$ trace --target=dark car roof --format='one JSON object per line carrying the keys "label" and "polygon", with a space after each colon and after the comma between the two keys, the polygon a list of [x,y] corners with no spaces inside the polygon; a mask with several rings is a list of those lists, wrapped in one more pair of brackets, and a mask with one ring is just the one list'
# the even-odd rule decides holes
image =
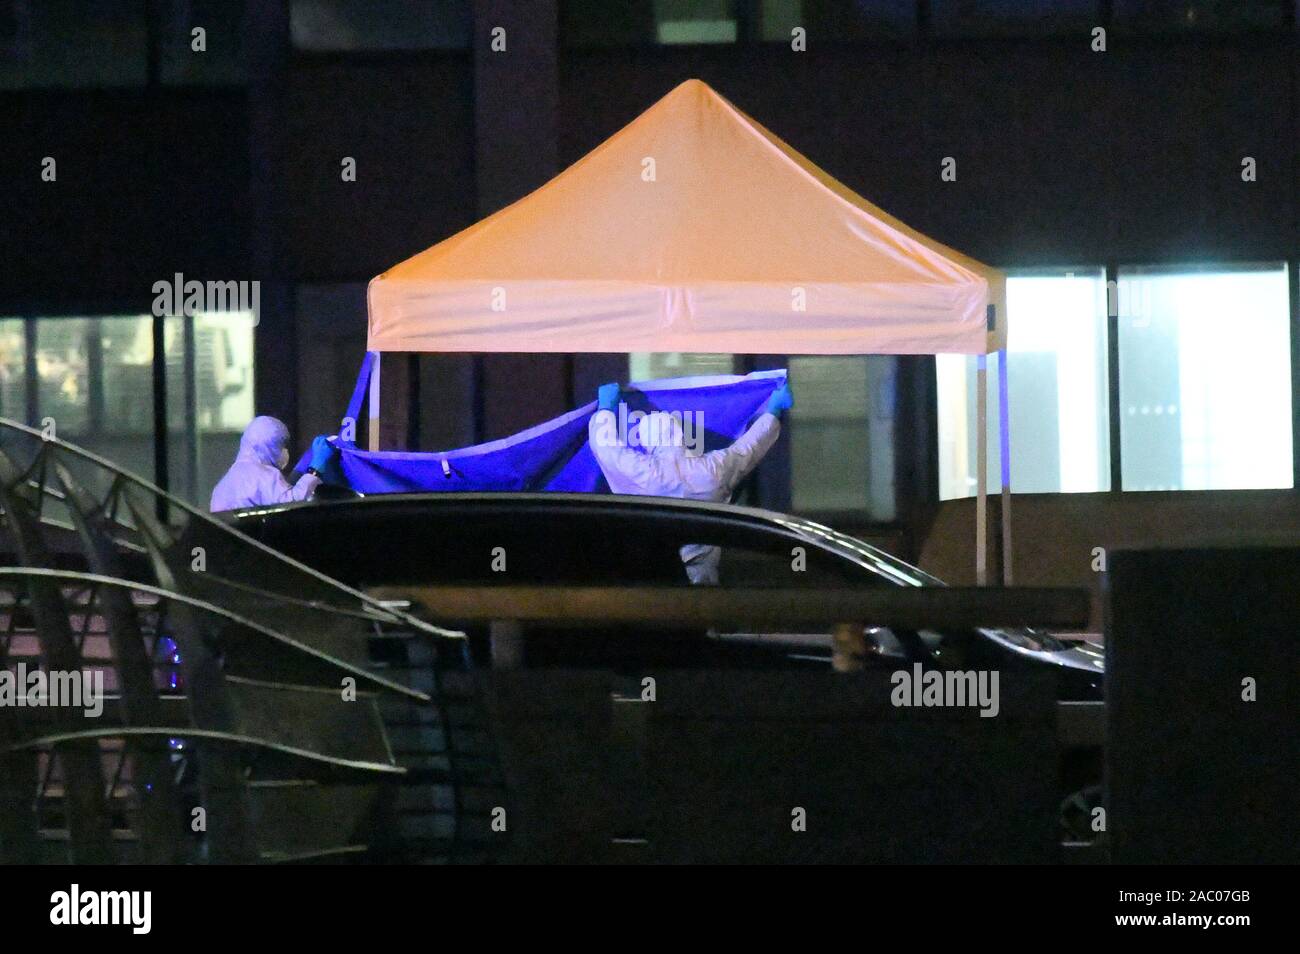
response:
{"label": "dark car roof", "polygon": [[[336,524],[338,528],[363,530],[371,513],[377,526],[418,525],[421,516],[456,522],[471,512],[482,513],[486,522],[526,517],[531,511],[550,518],[580,510],[587,517],[607,515],[624,523],[646,521],[688,521],[698,524],[722,522],[731,530],[797,542],[826,553],[836,562],[847,561],[879,581],[903,586],[944,586],[944,582],[861,540],[805,518],[774,511],[728,504],[648,496],[546,492],[501,492],[479,493],[450,492],[446,493],[385,494],[252,508],[227,515],[240,522],[258,523],[287,532],[302,546],[325,524]],[[1032,654],[1094,673],[1092,661],[1062,662],[1064,647],[1048,633],[1039,630],[982,628],[978,631],[1018,653],[1025,652],[1026,640],[1032,636]],[[348,554],[346,559],[364,563],[364,559]],[[250,525],[249,532],[258,537],[258,530]]]}
{"label": "dark car roof", "polygon": [[857,564],[897,585],[922,586],[943,586],[942,581],[868,543],[811,520],[781,512],[729,504],[664,497],[582,493],[540,492],[476,492],[379,494],[347,499],[315,501],[245,509],[232,514],[237,521],[267,517],[293,522],[295,512],[332,513],[354,520],[374,508],[375,514],[406,510],[427,513],[433,508],[442,510],[469,509],[526,511],[540,509],[551,513],[568,508],[634,515],[639,512],[679,518],[738,523],[799,540]]}

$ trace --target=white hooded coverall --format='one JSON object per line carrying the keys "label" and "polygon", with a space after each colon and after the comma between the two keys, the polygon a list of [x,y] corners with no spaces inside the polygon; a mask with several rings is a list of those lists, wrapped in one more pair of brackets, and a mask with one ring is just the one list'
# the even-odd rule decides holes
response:
{"label": "white hooded coverall", "polygon": [[209,507],[212,512],[248,507],[305,500],[311,498],[321,481],[316,475],[306,474],[291,486],[280,471],[288,462],[288,429],[280,420],[267,416],[260,416],[253,419],[241,436],[239,452],[234,463],[213,490]]}
{"label": "white hooded coverall", "polygon": [[[611,410],[597,410],[589,422],[589,444],[613,493],[661,496],[718,502],[727,502],[740,482],[754,469],[780,436],[780,419],[765,411],[731,446],[695,456],[689,454],[677,419],[663,412],[654,412],[655,421],[650,432],[659,434],[659,442],[643,453],[628,445],[637,444],[638,429],[651,419],[647,417],[633,427],[626,442],[619,442],[617,415]],[[715,546],[691,544],[680,549],[691,583],[717,584],[721,550]]]}

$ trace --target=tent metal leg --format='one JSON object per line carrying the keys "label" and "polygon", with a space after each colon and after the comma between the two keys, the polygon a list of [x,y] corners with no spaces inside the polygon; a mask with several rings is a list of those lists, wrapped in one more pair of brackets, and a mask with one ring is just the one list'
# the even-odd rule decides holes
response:
{"label": "tent metal leg", "polygon": [[1002,585],[1008,586],[1012,584],[1011,496],[1010,485],[1009,398],[1009,379],[1008,358],[1006,348],[998,351],[999,446],[1001,483]]}
{"label": "tent metal leg", "polygon": [[375,353],[369,383],[368,443],[368,450],[377,452],[380,448],[380,424],[381,404],[380,400],[381,386],[381,354]]}
{"label": "tent metal leg", "polygon": [[988,585],[987,548],[987,356],[981,353],[977,358],[976,391],[977,424],[976,497],[976,585]]}

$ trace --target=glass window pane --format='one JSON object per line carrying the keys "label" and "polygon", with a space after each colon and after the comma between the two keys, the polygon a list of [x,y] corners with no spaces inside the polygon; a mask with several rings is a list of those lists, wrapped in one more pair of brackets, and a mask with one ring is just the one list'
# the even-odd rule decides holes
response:
{"label": "glass window pane", "polygon": [[198,506],[206,507],[213,487],[236,457],[240,435],[254,415],[253,312],[214,312],[197,314],[191,319],[170,316],[165,322],[168,400],[169,466],[172,492]]}
{"label": "glass window pane", "polygon": [[966,355],[936,355],[937,433],[939,468],[939,498],[945,500],[970,496],[975,493],[974,436],[974,403],[975,369],[974,361]]}
{"label": "glass window pane", "polygon": [[106,432],[147,437],[152,443],[153,427],[153,356],[152,319],[149,315],[140,317],[98,319],[102,357],[104,428]]}
{"label": "glass window pane", "polygon": [[439,2],[424,0],[291,0],[290,27],[293,46],[297,49],[315,51],[343,50],[466,49],[470,44],[471,4],[466,0],[443,0]]}
{"label": "glass window pane", "polygon": [[39,320],[36,327],[37,425],[47,418],[53,419],[56,435],[67,440],[74,440],[87,434],[90,422],[90,401],[89,360],[87,346],[88,318],[48,318]]}
{"label": "glass window pane", "polygon": [[1290,363],[1288,283],[1285,264],[1272,267],[1194,271],[1121,270],[1118,282],[1122,477],[1125,490],[1292,488],[1292,387]]}
{"label": "glass window pane", "polygon": [[92,432],[82,439],[87,446],[119,466],[150,480],[155,478],[154,459],[153,362],[152,315],[92,319],[91,348],[99,353],[92,365],[98,393],[92,403],[97,423]]}
{"label": "glass window pane", "polygon": [[893,414],[896,360],[890,356],[792,357],[789,364],[791,386],[795,395],[795,405],[789,413],[792,505],[796,512],[865,511],[871,520],[886,521],[894,519]]}
{"label": "glass window pane", "polygon": [[26,365],[25,322],[20,318],[0,318],[0,415],[24,423],[29,423],[26,402]]}
{"label": "glass window pane", "polygon": [[696,353],[631,353],[629,357],[629,380],[635,382],[659,379],[702,375],[735,374],[735,356],[728,354]]}
{"label": "glass window pane", "polygon": [[153,480],[152,347],[150,315],[95,318],[40,318],[35,323],[35,359],[37,374],[37,405],[33,423],[42,427],[48,417],[54,422],[56,436],[101,455],[114,464],[148,480]]}
{"label": "glass window pane", "polygon": [[735,43],[738,37],[738,25],[734,0],[655,0],[656,39],[660,44]]}
{"label": "glass window pane", "polygon": [[[1106,286],[1102,269],[1009,277],[1007,285],[1009,402],[1012,491],[1025,493],[1102,491],[1110,489],[1107,360]],[[969,496],[976,493],[976,357],[940,354],[936,359],[938,397],[939,479],[941,500]],[[991,494],[1001,487],[998,426],[997,355],[989,355],[986,381],[988,408],[988,486]]]}

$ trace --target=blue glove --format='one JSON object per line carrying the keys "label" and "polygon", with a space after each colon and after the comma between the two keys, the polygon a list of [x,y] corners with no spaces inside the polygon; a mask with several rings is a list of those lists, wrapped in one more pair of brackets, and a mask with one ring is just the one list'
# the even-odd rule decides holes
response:
{"label": "blue glove", "polygon": [[620,397],[620,386],[616,383],[607,383],[599,387],[598,392],[598,408],[604,410],[613,410],[617,407]]}
{"label": "blue glove", "polygon": [[314,438],[312,445],[310,467],[318,472],[323,472],[330,462],[336,451],[329,443],[326,435],[321,435]]}
{"label": "blue glove", "polygon": [[768,400],[766,407],[767,412],[779,418],[783,412],[791,408],[795,402],[788,381],[772,393]]}

